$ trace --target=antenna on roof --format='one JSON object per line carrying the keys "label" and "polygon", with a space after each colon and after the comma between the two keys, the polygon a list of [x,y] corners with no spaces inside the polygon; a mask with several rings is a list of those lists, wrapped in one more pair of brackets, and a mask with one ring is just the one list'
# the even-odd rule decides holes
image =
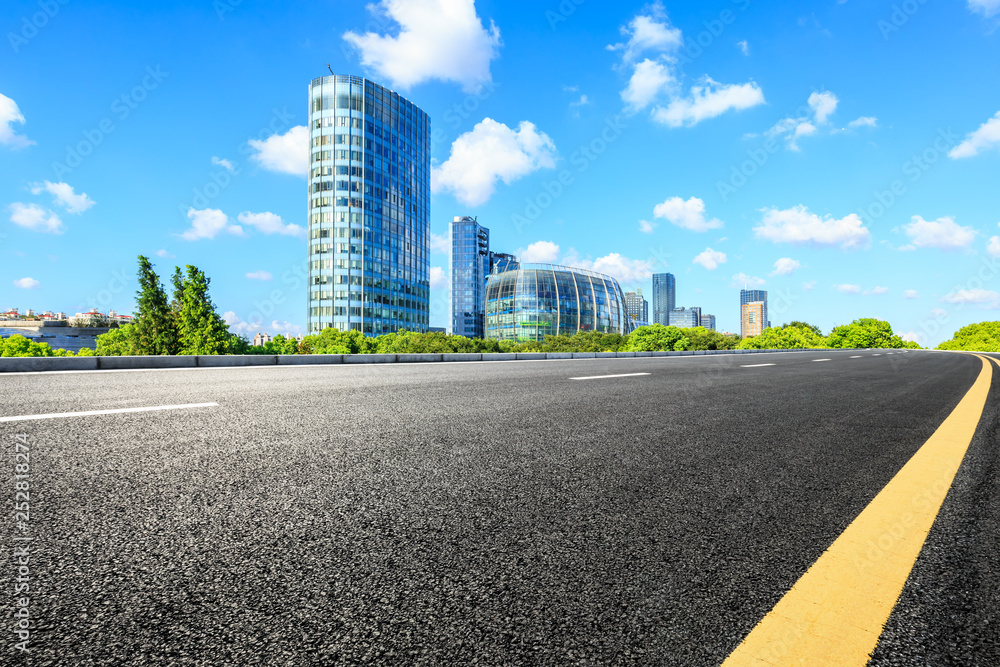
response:
{"label": "antenna on roof", "polygon": [[334,75],[334,73],[330,64],[327,64],[327,66],[329,70],[331,75]]}

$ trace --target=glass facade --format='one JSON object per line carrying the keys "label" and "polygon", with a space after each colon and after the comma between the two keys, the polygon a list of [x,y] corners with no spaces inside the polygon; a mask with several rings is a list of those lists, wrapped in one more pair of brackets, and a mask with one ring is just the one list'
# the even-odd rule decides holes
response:
{"label": "glass facade", "polygon": [[308,333],[330,327],[378,335],[403,329],[426,333],[429,322],[429,292],[430,120],[426,113],[401,96],[361,77],[334,75],[314,79],[309,86],[309,122],[310,132],[308,206]]}
{"label": "glass facade", "polygon": [[671,325],[670,316],[676,305],[676,283],[674,275],[669,273],[654,274],[652,279],[653,291],[652,295],[653,323]]}
{"label": "glass facade", "polygon": [[767,291],[763,290],[751,290],[743,289],[740,293],[741,317],[742,322],[742,316],[743,306],[752,303],[760,302],[763,304],[760,316],[760,320],[757,324],[763,324],[763,328],[770,327],[767,303]]}
{"label": "glass facade", "polygon": [[532,341],[543,341],[546,335],[573,335],[580,331],[593,331],[626,334],[632,331],[623,293],[616,279],[595,272],[547,264],[524,264],[513,270],[494,273],[488,279],[486,290],[486,338],[493,340]]}
{"label": "glass facade", "polygon": [[453,218],[451,228],[452,253],[451,258],[452,296],[452,334],[469,337],[484,338],[485,291],[487,279],[491,273],[517,268],[517,258],[512,255],[490,251],[490,230],[479,224],[476,218],[462,216]]}

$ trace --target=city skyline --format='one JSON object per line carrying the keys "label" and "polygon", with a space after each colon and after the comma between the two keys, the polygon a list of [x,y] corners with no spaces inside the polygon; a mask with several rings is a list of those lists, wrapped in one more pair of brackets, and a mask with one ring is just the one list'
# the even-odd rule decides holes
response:
{"label": "city skyline", "polygon": [[[308,178],[305,84],[329,71],[367,77],[410,99],[431,117],[430,326],[449,325],[447,221],[461,213],[489,221],[495,244],[529,260],[552,261],[613,274],[625,290],[650,286],[652,273],[670,272],[700,290],[686,299],[717,315],[720,330],[736,330],[735,291],[744,286],[770,289],[772,323],[806,320],[825,330],[864,316],[882,317],[910,339],[933,346],[967,323],[996,319],[1000,309],[998,217],[988,204],[997,163],[998,100],[969,64],[995,61],[1000,52],[993,6],[982,2],[919,5],[914,13],[895,17],[892,5],[824,2],[767,8],[740,2],[627,4],[618,6],[457,2],[456,19],[430,27],[413,23],[393,4],[339,3],[333,23],[308,20],[325,3],[277,8],[261,3],[163,4],[156,15],[64,4],[38,24],[39,4],[17,0],[5,5],[4,77],[0,82],[0,246],[3,307],[40,307],[76,312],[93,307],[128,312],[134,307],[134,256],[146,253],[164,275],[176,264],[202,265],[213,278],[213,296],[235,332],[307,332],[305,246],[308,222],[300,191]],[[61,73],[59,86],[36,85],[55,70]],[[407,58],[405,47],[427,50],[428,58]],[[945,90],[930,104],[919,103],[928,90]],[[191,47],[181,53],[169,46],[181,38]],[[490,160],[480,159],[485,146],[496,148]]]}

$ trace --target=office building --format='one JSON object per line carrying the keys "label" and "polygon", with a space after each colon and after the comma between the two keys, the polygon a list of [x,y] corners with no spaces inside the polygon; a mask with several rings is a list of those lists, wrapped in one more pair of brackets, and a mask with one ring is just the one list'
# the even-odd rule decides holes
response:
{"label": "office building", "polygon": [[374,336],[403,329],[426,333],[429,322],[429,294],[430,118],[405,98],[362,77],[335,75],[314,79],[309,86],[308,277],[309,288],[307,316],[309,334],[331,326],[343,331],[356,330]]}
{"label": "office building", "polygon": [[702,326],[709,330],[716,331],[716,316],[709,314],[702,314],[700,320]]}
{"label": "office building", "polygon": [[479,224],[476,218],[465,216],[456,216],[451,223],[452,252],[451,257],[452,300],[451,306],[452,334],[477,338],[484,338],[485,294],[486,281],[491,273],[503,271],[517,267],[517,258],[509,254],[491,252],[489,229]]}
{"label": "office building", "polygon": [[675,326],[679,328],[692,328],[700,326],[700,308],[676,308],[671,312],[670,319],[671,326]]}
{"label": "office building", "polygon": [[486,291],[486,338],[491,340],[544,341],[545,335],[562,335],[571,336],[579,332],[594,331],[608,333],[628,334],[632,329],[623,293],[616,279],[591,271],[548,264],[523,264],[516,268],[489,275]]}
{"label": "office building", "polygon": [[649,303],[643,296],[641,288],[637,288],[634,292],[625,293],[625,298],[627,313],[633,323],[642,323],[644,324],[649,322]]}
{"label": "office building", "polygon": [[674,275],[669,273],[653,274],[652,281],[652,319],[653,323],[671,325],[670,316],[676,305],[676,283]]}
{"label": "office building", "polygon": [[768,293],[764,290],[750,290],[744,289],[740,291],[741,319],[742,317],[742,306],[754,302],[759,302],[763,303],[763,314],[761,319],[762,329],[770,326],[768,317],[767,298]]}
{"label": "office building", "polygon": [[766,302],[760,301],[756,301],[747,303],[741,305],[741,335],[744,339],[760,335],[766,327]]}

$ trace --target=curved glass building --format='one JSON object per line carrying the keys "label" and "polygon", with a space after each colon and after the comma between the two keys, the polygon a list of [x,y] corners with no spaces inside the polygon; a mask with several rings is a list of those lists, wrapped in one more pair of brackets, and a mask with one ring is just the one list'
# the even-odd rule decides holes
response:
{"label": "curved glass building", "polygon": [[486,287],[485,333],[488,340],[544,341],[545,335],[573,335],[578,332],[585,331],[626,334],[631,331],[624,294],[614,278],[591,271],[547,264],[522,264],[519,268],[490,275]]}
{"label": "curved glass building", "polygon": [[361,77],[335,75],[313,79],[309,88],[309,133],[310,137],[308,203],[308,333],[315,333],[327,327],[378,335],[404,329],[426,333],[429,322],[429,283],[430,121],[428,115],[403,97]]}

